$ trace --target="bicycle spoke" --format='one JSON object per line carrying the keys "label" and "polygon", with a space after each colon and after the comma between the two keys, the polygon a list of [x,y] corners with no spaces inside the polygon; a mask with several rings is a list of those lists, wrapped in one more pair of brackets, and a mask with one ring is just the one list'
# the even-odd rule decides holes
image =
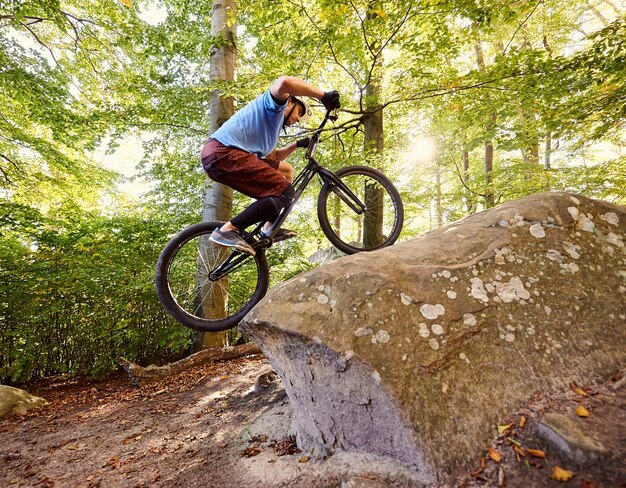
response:
{"label": "bicycle spoke", "polygon": [[225,276],[216,281],[210,281],[209,276],[214,269],[230,257],[232,250],[209,242],[205,234],[188,241],[178,251],[170,266],[169,273],[169,287],[172,295],[178,306],[188,314],[203,319],[215,320],[227,317],[237,312],[247,305],[255,291],[257,283],[257,273],[255,259],[248,258],[239,264]]}
{"label": "bicycle spoke", "polygon": [[[334,232],[344,241],[358,247],[373,247],[379,245],[392,229],[394,222],[393,204],[388,197],[386,202],[384,192],[380,184],[365,175],[351,175],[345,178],[345,183],[366,206],[364,214],[358,214],[355,210],[355,205],[342,194],[341,198],[334,194],[328,206],[334,214],[328,215]],[[391,211],[385,214],[386,205]]]}
{"label": "bicycle spoke", "polygon": [[368,167],[356,166],[341,169],[335,174],[349,191],[330,180],[322,190],[318,204],[318,215],[323,231],[332,243],[341,250],[348,253],[377,249],[392,244],[397,239],[402,227],[403,211],[401,199],[393,184],[380,172]]}

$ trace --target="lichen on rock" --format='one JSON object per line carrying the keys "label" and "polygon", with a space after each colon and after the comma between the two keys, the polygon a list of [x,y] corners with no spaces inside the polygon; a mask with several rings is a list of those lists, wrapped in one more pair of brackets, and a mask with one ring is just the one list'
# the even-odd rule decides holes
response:
{"label": "lichen on rock", "polygon": [[[471,216],[449,226],[375,252],[347,256],[272,289],[242,322],[240,328],[259,344],[283,382],[294,411],[294,427],[300,448],[312,453],[330,453],[338,449],[360,451],[393,457],[413,465],[428,480],[441,479],[467,468],[492,434],[491,429],[498,418],[520,407],[535,394],[564,387],[576,378],[610,374],[613,365],[626,360],[626,245],[626,208],[568,193],[548,193],[523,198]],[[318,301],[332,289],[333,308]]]}

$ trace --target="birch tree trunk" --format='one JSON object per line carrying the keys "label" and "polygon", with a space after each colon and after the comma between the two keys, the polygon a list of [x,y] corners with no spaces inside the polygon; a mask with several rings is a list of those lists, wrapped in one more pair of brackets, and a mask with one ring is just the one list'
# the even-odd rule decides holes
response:
{"label": "birch tree trunk", "polygon": [[[211,51],[209,77],[211,81],[234,81],[236,61],[235,25],[236,13],[236,0],[213,0],[211,34],[215,41]],[[232,189],[224,185],[212,181],[207,184],[205,193],[202,216],[202,221],[228,221],[232,216]],[[234,114],[234,99],[230,97],[223,97],[219,90],[215,90],[210,94],[209,127],[209,135],[215,132],[227,120]],[[195,351],[211,347],[221,347],[225,345],[226,332],[209,333],[195,332],[192,346]],[[216,316],[225,310],[227,298],[227,290],[220,290],[221,296],[213,296],[207,303],[211,304],[213,310],[205,310],[205,314]],[[210,245],[207,241],[204,245]]]}
{"label": "birch tree trunk", "polygon": [[552,133],[548,130],[546,133],[545,145],[544,160],[544,169],[547,170],[551,169],[551,163],[552,141]]}

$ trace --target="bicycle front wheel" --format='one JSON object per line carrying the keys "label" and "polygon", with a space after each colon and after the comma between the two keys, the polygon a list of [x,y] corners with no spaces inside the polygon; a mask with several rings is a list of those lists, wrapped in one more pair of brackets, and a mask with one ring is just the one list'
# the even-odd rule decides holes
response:
{"label": "bicycle front wheel", "polygon": [[[202,331],[223,331],[236,326],[245,315],[267,292],[269,280],[269,270],[267,261],[263,250],[258,250],[255,257],[248,256],[225,247],[217,245],[209,241],[209,237],[215,228],[222,226],[222,222],[204,222],[185,229],[173,238],[166,246],[162,252],[157,263],[155,282],[158,295],[164,307],[171,316],[185,326]],[[211,273],[218,266],[229,259],[235,264],[227,274],[216,279]]]}
{"label": "bicycle front wheel", "polygon": [[324,233],[332,244],[340,250],[348,254],[379,249],[393,244],[398,238],[402,228],[404,218],[402,201],[397,190],[389,179],[381,172],[372,168],[361,166],[353,166],[340,169],[335,174],[341,181],[364,206],[364,210],[360,208],[356,201],[338,185],[330,179],[326,181],[320,192],[317,209],[319,222]]}

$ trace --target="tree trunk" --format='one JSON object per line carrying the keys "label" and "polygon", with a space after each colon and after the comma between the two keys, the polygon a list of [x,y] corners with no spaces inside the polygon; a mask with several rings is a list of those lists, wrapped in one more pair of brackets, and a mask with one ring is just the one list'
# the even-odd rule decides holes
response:
{"label": "tree trunk", "polygon": [[[522,154],[523,162],[530,164],[539,164],[539,140],[537,128],[536,116],[532,104],[521,102],[520,111],[521,133],[517,134],[520,142],[520,149]],[[524,27],[524,37],[521,46],[523,50],[532,50],[532,45],[528,37]]]}
{"label": "tree trunk", "polygon": [[[372,68],[365,92],[365,113],[363,117],[364,131],[364,146],[365,160],[367,165],[383,171],[384,138],[383,119],[383,110],[381,106],[383,56],[382,52],[378,52],[380,45],[380,41],[373,41],[369,51],[378,55],[372,58]],[[370,214],[371,218],[365,219],[363,231],[363,241],[366,246],[374,246],[383,241],[383,209],[381,203],[383,196],[382,189],[370,186],[365,188],[365,203],[368,208],[376,208],[381,210]],[[377,8],[378,2],[374,1],[368,3],[367,20],[376,19],[379,15]]]}
{"label": "tree trunk", "polygon": [[136,386],[142,386],[151,382],[158,381],[191,368],[212,362],[222,360],[228,360],[250,355],[262,354],[258,346],[254,342],[223,349],[217,348],[205,349],[173,363],[162,366],[158,366],[152,365],[145,367],[140,366],[133,362],[123,358],[119,358],[118,362],[126,371],[132,384]]}
{"label": "tree trunk", "polygon": [[552,140],[552,134],[549,130],[546,134],[545,144],[544,163],[544,169],[547,170],[551,169],[551,162]]}
{"label": "tree trunk", "polygon": [[[211,81],[234,81],[236,58],[236,47],[235,38],[236,26],[233,20],[236,15],[236,0],[213,0],[211,35],[217,40],[211,51],[209,77]],[[205,193],[202,216],[202,221],[228,221],[232,216],[232,189],[224,185],[211,181],[207,186]],[[227,120],[234,114],[234,99],[230,97],[222,97],[218,89],[211,92],[209,115],[210,120],[209,129],[209,135],[216,131]],[[211,333],[195,332],[193,340],[193,349],[197,351],[209,347],[221,347],[225,344],[226,332]],[[219,304],[211,310],[203,310],[206,315],[217,316],[223,313],[226,305],[227,297],[227,290],[215,291],[222,296],[214,296],[206,303]],[[199,286],[199,297],[202,292]],[[209,246],[207,241],[204,245]]]}
{"label": "tree trunk", "polygon": [[437,228],[441,228],[443,225],[443,209],[442,200],[441,167],[438,161],[435,164],[435,202],[436,222]]}
{"label": "tree trunk", "polygon": [[[495,201],[493,193],[492,181],[492,177],[494,158],[494,149],[491,132],[495,129],[497,114],[494,112],[488,115],[484,127],[487,135],[484,141],[484,180],[485,184],[484,199],[485,207],[488,208],[495,206]],[[486,70],[484,56],[479,39],[474,46],[477,62],[478,69],[483,74]]]}
{"label": "tree trunk", "polygon": [[[464,185],[468,187],[470,162],[469,150],[466,143],[464,143],[462,151],[462,157],[463,171],[462,176]],[[465,188],[464,193],[466,212],[469,214],[473,213],[475,209],[474,197],[470,191],[469,188]]]}

